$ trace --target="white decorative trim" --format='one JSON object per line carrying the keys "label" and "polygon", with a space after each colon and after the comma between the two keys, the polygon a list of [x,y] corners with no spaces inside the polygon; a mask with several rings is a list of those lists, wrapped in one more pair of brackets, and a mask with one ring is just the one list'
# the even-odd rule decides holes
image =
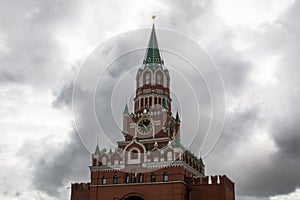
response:
{"label": "white decorative trim", "polygon": [[154,125],[157,126],[161,125],[161,120],[156,120],[155,122],[154,120]]}
{"label": "white decorative trim", "polygon": [[136,127],[136,123],[130,123],[129,127],[131,128],[131,129]]}
{"label": "white decorative trim", "polygon": [[[126,153],[128,154],[127,159],[128,157],[128,164],[140,164],[141,162],[141,153],[139,149],[135,147],[133,147]],[[131,158],[132,154],[132,150],[133,151],[136,150],[138,155],[136,156],[138,156],[137,159],[133,159]]]}
{"label": "white decorative trim", "polygon": [[137,185],[148,185],[163,184],[181,183],[185,185],[186,185],[188,184],[183,181],[168,181],[166,182],[142,182],[130,183],[114,184],[110,184],[100,185],[102,184],[94,185],[89,185],[92,187],[100,187],[115,186],[123,186],[134,185],[132,186]]}

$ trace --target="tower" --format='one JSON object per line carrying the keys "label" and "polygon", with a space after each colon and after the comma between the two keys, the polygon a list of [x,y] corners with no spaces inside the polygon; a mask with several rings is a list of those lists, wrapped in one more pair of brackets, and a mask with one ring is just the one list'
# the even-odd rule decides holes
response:
{"label": "tower", "polygon": [[[135,138],[145,145],[148,148],[153,148],[156,141],[159,148],[167,146],[169,142],[173,143],[180,140],[180,125],[179,114],[177,113],[177,119],[172,116],[171,108],[170,85],[170,78],[168,69],[164,66],[164,62],[159,49],[154,23],[153,25],[142,66],[137,70],[136,79],[136,92],[134,100],[134,112],[129,114],[127,103],[123,113],[123,133],[126,141],[131,141]],[[123,148],[126,143],[119,142],[119,147]],[[145,139],[152,139],[151,142],[145,143]]]}
{"label": "tower", "polygon": [[174,116],[171,109],[172,101],[170,94],[170,77],[168,69],[164,65],[164,61],[160,51],[154,23],[153,24],[148,44],[143,61],[136,74],[136,90],[133,104],[135,109],[131,112],[126,103],[123,113],[123,128],[122,133],[125,139],[117,142],[117,148],[113,151],[100,150],[98,144],[93,155],[92,153],[92,166],[90,166],[91,179],[90,183],[72,184],[72,189],[71,200],[77,200],[81,199],[92,200],[120,199],[133,200],[168,199],[179,200],[213,199],[212,200],[234,200],[234,183],[229,180],[226,176],[212,176],[211,178],[205,175],[205,166],[202,159],[197,157],[191,152],[182,146],[180,140],[180,125],[181,123],[178,111]]}

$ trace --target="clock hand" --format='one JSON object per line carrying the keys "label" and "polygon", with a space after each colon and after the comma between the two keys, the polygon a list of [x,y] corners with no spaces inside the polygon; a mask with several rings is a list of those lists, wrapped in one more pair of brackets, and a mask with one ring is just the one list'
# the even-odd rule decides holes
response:
{"label": "clock hand", "polygon": [[148,129],[143,123],[142,126],[146,129],[144,130],[148,131]]}

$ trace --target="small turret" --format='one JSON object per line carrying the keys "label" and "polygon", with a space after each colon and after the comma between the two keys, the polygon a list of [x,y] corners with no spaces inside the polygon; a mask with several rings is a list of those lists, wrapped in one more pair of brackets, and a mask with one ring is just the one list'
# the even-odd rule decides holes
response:
{"label": "small turret", "polygon": [[180,122],[180,118],[177,110],[175,121],[178,123]]}
{"label": "small turret", "polygon": [[100,154],[100,150],[98,144],[97,144],[94,154],[97,154],[95,155]]}
{"label": "small turret", "polygon": [[129,114],[129,111],[127,103],[126,103],[123,113],[124,114]]}

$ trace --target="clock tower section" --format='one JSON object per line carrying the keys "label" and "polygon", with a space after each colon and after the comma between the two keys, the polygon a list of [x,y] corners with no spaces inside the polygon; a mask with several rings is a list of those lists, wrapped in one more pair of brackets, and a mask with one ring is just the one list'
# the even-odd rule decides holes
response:
{"label": "clock tower section", "polygon": [[[164,61],[161,55],[156,34],[155,25],[153,24],[152,29],[142,65],[138,70],[136,76],[136,91],[134,101],[134,110],[131,114],[126,103],[123,115],[123,130],[122,132],[125,138],[125,142],[137,139],[147,147],[152,149],[155,145],[158,147],[164,147],[170,142],[174,144],[180,141],[180,121],[178,113],[173,118],[171,110],[170,83],[170,78],[168,69],[164,65]],[[125,143],[119,142],[119,147],[122,148]]]}

